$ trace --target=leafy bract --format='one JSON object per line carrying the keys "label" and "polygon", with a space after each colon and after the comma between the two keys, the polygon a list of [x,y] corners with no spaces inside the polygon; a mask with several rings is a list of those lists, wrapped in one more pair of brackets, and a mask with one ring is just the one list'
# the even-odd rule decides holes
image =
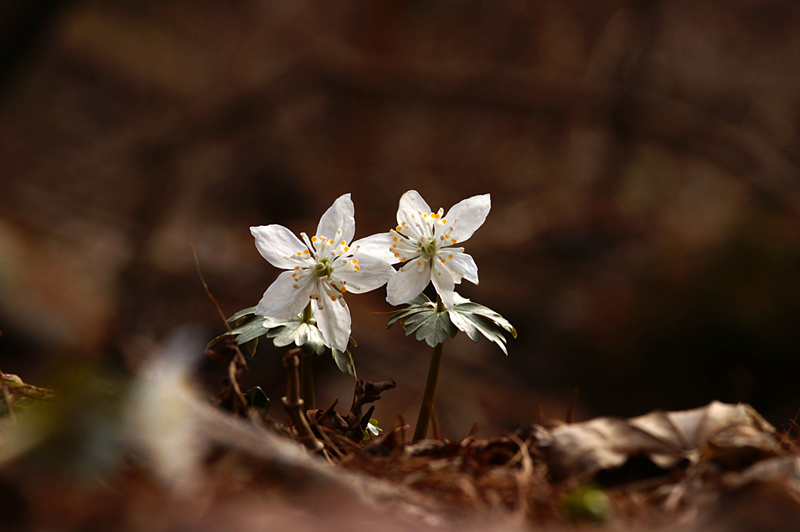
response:
{"label": "leafy bract", "polygon": [[[241,310],[226,320],[237,327],[214,338],[208,343],[207,349],[227,337],[232,337],[237,345],[245,345],[250,355],[254,355],[258,340],[262,336],[272,339],[275,347],[285,347],[293,344],[301,348],[306,355],[315,354],[320,355],[330,347],[318,327],[313,317],[306,321],[302,313],[290,319],[279,319],[255,314],[255,306]],[[334,360],[341,371],[357,378],[354,361],[350,352],[350,346],[355,344],[351,337],[347,350],[341,351],[331,348]]]}
{"label": "leafy bract", "polygon": [[409,303],[408,307],[395,313],[389,321],[387,328],[400,321],[408,336],[413,333],[419,341],[424,340],[432,347],[442,343],[448,336],[453,337],[460,330],[476,343],[481,335],[499,346],[507,356],[506,339],[502,331],[510,333],[514,338],[518,337],[515,328],[504,318],[493,310],[455,294],[453,309],[437,311],[437,304],[422,293]]}

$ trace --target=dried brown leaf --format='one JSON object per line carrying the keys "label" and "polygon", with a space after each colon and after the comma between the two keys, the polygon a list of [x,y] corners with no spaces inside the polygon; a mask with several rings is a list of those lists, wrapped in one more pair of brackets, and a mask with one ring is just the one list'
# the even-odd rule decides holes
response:
{"label": "dried brown leaf", "polygon": [[702,460],[713,461],[726,470],[742,469],[760,459],[780,455],[782,451],[775,429],[747,404],[730,405],[715,401],[704,407],[685,411],[671,412],[658,411],[628,420],[605,417],[581,423],[560,426],[550,431],[549,440],[540,438],[539,445],[547,457],[551,476],[554,481],[572,480],[584,482],[594,479],[601,472],[618,471],[626,465],[631,466],[628,476],[645,477],[668,471],[681,465],[696,464]]}

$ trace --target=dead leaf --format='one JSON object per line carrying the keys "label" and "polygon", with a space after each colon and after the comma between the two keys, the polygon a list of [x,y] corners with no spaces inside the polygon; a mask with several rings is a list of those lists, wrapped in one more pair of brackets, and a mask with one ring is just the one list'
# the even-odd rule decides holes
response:
{"label": "dead leaf", "polygon": [[742,404],[732,405],[715,401],[704,407],[685,411],[669,412],[658,411],[628,420],[606,417],[585,422],[561,426],[551,430],[549,436],[540,434],[537,444],[546,457],[553,481],[574,480],[580,483],[598,479],[598,475],[605,476],[606,483],[614,484],[618,481],[655,476],[683,465],[696,464],[701,461],[713,462],[721,470],[741,470],[759,460],[780,455],[782,451],[774,428],[749,405]]}

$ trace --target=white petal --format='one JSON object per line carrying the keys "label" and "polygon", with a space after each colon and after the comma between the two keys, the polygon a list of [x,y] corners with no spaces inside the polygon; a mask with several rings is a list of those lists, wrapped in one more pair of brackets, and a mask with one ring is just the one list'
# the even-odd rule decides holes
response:
{"label": "white petal", "polygon": [[[317,325],[322,333],[327,343],[332,347],[340,351],[345,351],[348,345],[351,328],[351,318],[349,309],[343,299],[334,302],[322,295],[320,301],[315,301],[316,308],[315,315],[317,321]],[[318,308],[321,301],[323,308]]]}
{"label": "white petal", "polygon": [[430,213],[431,209],[429,206],[416,190],[409,190],[401,196],[397,216],[397,222],[400,224],[407,220],[404,213],[411,214],[415,214],[420,211],[424,213]]}
{"label": "white petal", "polygon": [[340,273],[337,270],[334,275],[336,279],[340,279],[346,281],[346,287],[348,292],[357,293],[362,293],[370,291],[380,287],[387,283],[395,273],[394,268],[388,263],[370,256],[359,254],[354,254],[354,258],[358,260],[359,271],[354,272]]}
{"label": "white petal", "polygon": [[[468,254],[462,252],[452,251],[453,258],[447,261],[446,266],[458,273],[458,274],[474,284],[478,284],[478,268],[473,258]],[[443,251],[447,251],[446,247]]]}
{"label": "white petal", "polygon": [[379,233],[356,241],[351,244],[350,248],[360,254],[370,255],[389,264],[393,264],[399,261],[390,250],[393,243],[393,238],[390,233]]}
{"label": "white petal", "polygon": [[449,310],[453,308],[454,302],[454,280],[452,276],[443,265],[434,263],[431,274],[431,279],[435,288],[445,307]]}
{"label": "white petal", "polygon": [[284,269],[291,269],[298,264],[294,259],[287,258],[295,255],[299,252],[302,252],[308,248],[287,228],[276,224],[253,227],[250,228],[251,233],[255,238],[256,247],[261,255],[271,264],[276,267]]}
{"label": "white petal", "polygon": [[466,241],[484,222],[490,210],[491,206],[490,193],[466,199],[453,206],[450,210],[444,217],[453,228],[449,235],[452,238],[460,242]]}
{"label": "white petal", "polygon": [[387,283],[387,301],[393,305],[401,305],[413,299],[424,291],[430,281],[430,262],[424,264],[421,268],[410,265],[405,269],[398,270]]}
{"label": "white petal", "polygon": [[289,319],[298,315],[309,302],[309,296],[313,287],[314,275],[309,275],[298,282],[292,276],[293,271],[282,272],[263,295],[255,310],[255,314],[282,319]]}
{"label": "white petal", "polygon": [[334,239],[338,230],[342,231],[341,239],[348,243],[352,240],[355,232],[354,210],[354,206],[349,193],[343,195],[336,199],[332,205],[321,217],[318,226],[316,235],[320,236],[324,236],[329,239]]}

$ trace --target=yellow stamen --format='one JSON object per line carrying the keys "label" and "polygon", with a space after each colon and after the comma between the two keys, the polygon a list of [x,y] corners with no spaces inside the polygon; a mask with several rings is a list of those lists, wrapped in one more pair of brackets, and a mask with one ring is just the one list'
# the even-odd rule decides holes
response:
{"label": "yellow stamen", "polygon": [[340,243],[341,246],[345,246],[346,244],[346,243],[343,239]]}
{"label": "yellow stamen", "polygon": [[396,257],[400,257],[400,253],[399,252],[395,252],[394,255]]}
{"label": "yellow stamen", "polygon": [[397,226],[396,230],[397,232],[401,232],[402,231],[402,227],[401,226]]}
{"label": "yellow stamen", "polygon": [[310,254],[310,251],[307,249],[302,252],[305,254]]}
{"label": "yellow stamen", "polygon": [[349,251],[349,247],[345,246],[344,249],[345,252],[348,252]]}
{"label": "yellow stamen", "polygon": [[396,242],[398,241],[398,238],[397,237],[393,237],[393,241]]}
{"label": "yellow stamen", "polygon": [[316,242],[317,241],[317,237],[315,236],[311,238],[312,243],[313,242]]}
{"label": "yellow stamen", "polygon": [[453,259],[453,254],[449,254],[448,258],[451,259]]}
{"label": "yellow stamen", "polygon": [[397,248],[398,246],[397,244],[393,244],[392,247],[393,248]]}
{"label": "yellow stamen", "polygon": [[440,259],[442,263],[446,263],[446,259],[442,258],[443,259]]}
{"label": "yellow stamen", "polygon": [[359,266],[355,266],[355,271],[359,271],[360,269],[360,267]]}
{"label": "yellow stamen", "polygon": [[358,261],[357,259],[353,258],[352,261],[355,265]]}
{"label": "yellow stamen", "polygon": [[329,244],[332,245],[334,244],[334,240],[331,240],[330,239]]}
{"label": "yellow stamen", "polygon": [[447,222],[447,220],[445,219],[443,219],[441,220],[442,224],[446,224]]}

